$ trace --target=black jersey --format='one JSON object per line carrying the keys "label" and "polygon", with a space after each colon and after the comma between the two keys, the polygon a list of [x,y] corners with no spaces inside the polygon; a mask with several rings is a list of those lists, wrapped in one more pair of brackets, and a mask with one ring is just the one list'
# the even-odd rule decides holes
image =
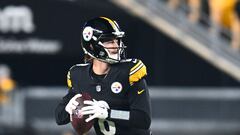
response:
{"label": "black jersey", "polygon": [[145,65],[139,60],[135,59],[131,59],[121,63],[111,65],[110,71],[105,75],[100,77],[103,79],[96,78],[92,73],[92,64],[82,64],[76,65],[71,68],[68,73],[68,79],[69,93],[64,97],[62,102],[59,105],[56,110],[56,117],[58,124],[65,124],[69,122],[69,117],[63,106],[65,106],[68,102],[76,93],[80,93],[85,92],[90,94],[93,99],[106,101],[110,107],[109,114],[108,118],[104,120],[99,119],[95,119],[94,126],[97,135],[150,135],[149,127],[151,122],[151,111],[149,95],[146,83],[144,78],[147,74]]}

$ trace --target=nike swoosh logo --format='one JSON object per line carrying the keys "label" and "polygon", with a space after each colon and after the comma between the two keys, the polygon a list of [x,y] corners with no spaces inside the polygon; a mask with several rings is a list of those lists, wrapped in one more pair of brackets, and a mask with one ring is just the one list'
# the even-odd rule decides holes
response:
{"label": "nike swoosh logo", "polygon": [[142,94],[145,90],[144,89],[137,92],[138,95]]}

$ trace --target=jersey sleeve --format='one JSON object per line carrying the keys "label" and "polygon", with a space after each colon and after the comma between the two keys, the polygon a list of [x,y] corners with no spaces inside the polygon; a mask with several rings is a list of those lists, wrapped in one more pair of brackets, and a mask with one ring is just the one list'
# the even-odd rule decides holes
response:
{"label": "jersey sleeve", "polygon": [[58,125],[62,125],[66,124],[70,122],[70,115],[65,111],[65,107],[69,101],[76,93],[75,93],[72,91],[68,91],[67,95],[64,96],[61,101],[60,101],[55,109],[55,118],[56,122]]}
{"label": "jersey sleeve", "polygon": [[145,79],[141,79],[140,81],[136,83],[132,86],[131,85],[131,90],[129,90],[128,94],[128,98],[130,106],[130,110],[134,110],[136,111],[143,112],[145,114],[145,118],[147,118],[151,119],[151,103],[150,99],[149,92],[146,81]]}
{"label": "jersey sleeve", "polygon": [[72,90],[73,89],[72,76],[72,71],[75,66],[73,66],[68,70],[67,77],[67,82],[68,90],[69,90],[67,94],[67,96],[66,94],[58,104],[55,110],[55,116],[56,122],[59,126],[60,125],[66,124],[70,122],[70,118],[69,114],[65,111],[65,107],[69,101],[75,94]]}
{"label": "jersey sleeve", "polygon": [[145,64],[140,60],[135,59],[133,60],[132,61],[132,62],[129,74],[129,81],[130,85],[132,85],[137,82],[143,78],[147,75],[147,70]]}
{"label": "jersey sleeve", "polygon": [[114,120],[114,121],[121,125],[125,125],[129,127],[132,127],[138,129],[149,129],[151,122],[151,107],[149,94],[145,80],[146,79],[141,79],[140,81],[131,86],[131,90],[129,90],[127,95],[128,97],[128,101],[130,105],[130,106],[129,110],[109,110],[109,115],[108,119],[111,120],[115,119]]}
{"label": "jersey sleeve", "polygon": [[73,86],[77,84],[74,84],[74,79],[76,79],[76,77],[75,76],[77,75],[75,75],[77,70],[77,65],[72,66],[68,71],[67,76],[67,85],[69,90],[73,89],[75,87]]}
{"label": "jersey sleeve", "polygon": [[77,64],[73,66],[69,69],[69,70],[67,74],[67,85],[69,90],[74,90],[75,88],[75,90],[79,89],[79,74],[82,74],[83,70],[84,72],[86,68],[89,64]]}

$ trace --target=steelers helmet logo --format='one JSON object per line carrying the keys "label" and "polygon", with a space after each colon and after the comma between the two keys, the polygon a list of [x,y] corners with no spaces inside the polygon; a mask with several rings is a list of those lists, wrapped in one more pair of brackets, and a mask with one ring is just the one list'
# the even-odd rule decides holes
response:
{"label": "steelers helmet logo", "polygon": [[113,84],[112,82],[111,88],[112,92],[118,94],[116,93],[120,93],[122,90],[122,84],[118,82],[114,82]]}
{"label": "steelers helmet logo", "polygon": [[86,41],[90,41],[93,35],[93,29],[92,28],[88,26],[89,27],[85,27],[83,31],[83,39]]}

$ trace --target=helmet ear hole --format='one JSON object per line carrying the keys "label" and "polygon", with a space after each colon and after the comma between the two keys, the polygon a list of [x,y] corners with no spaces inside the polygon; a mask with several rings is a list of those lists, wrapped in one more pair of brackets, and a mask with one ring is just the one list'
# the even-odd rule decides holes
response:
{"label": "helmet ear hole", "polygon": [[92,45],[93,44],[90,44],[90,48],[93,52],[94,49]]}

